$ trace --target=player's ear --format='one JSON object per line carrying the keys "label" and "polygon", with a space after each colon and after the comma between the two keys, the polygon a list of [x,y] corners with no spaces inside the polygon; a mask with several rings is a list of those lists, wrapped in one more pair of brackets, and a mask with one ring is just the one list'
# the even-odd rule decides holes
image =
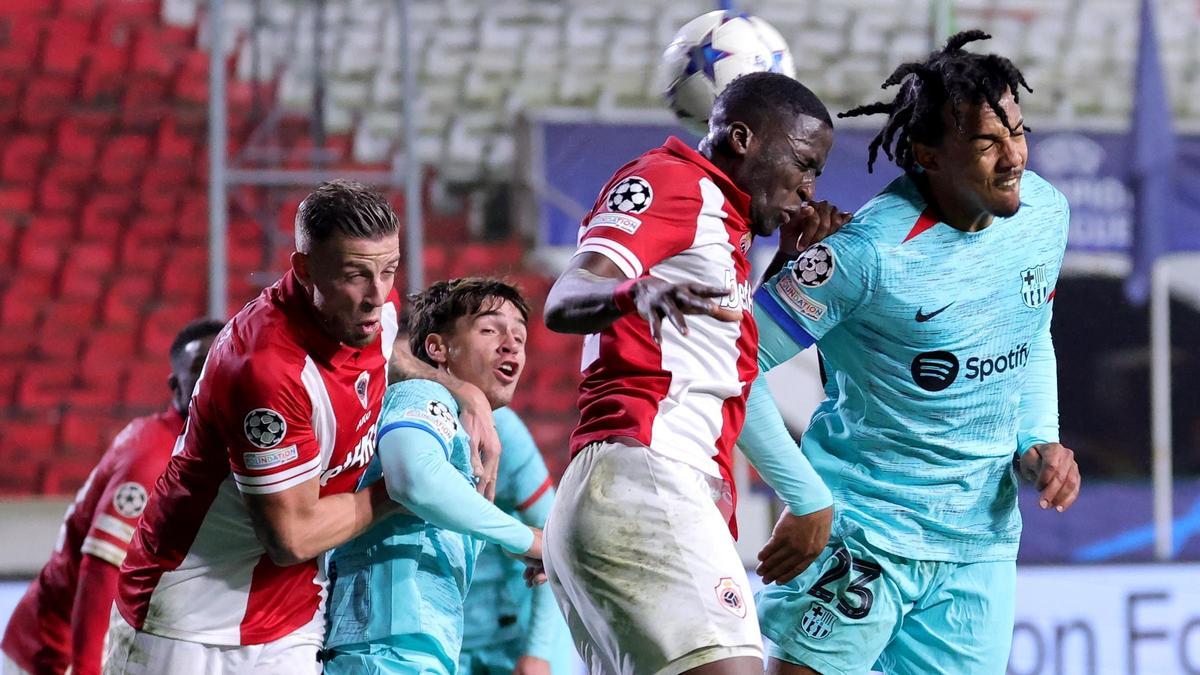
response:
{"label": "player's ear", "polygon": [[425,344],[425,350],[431,360],[438,365],[443,365],[447,363],[449,348],[447,342],[443,336],[437,333],[431,333],[426,337]]}
{"label": "player's ear", "polygon": [[923,168],[926,172],[934,173],[941,169],[938,154],[935,147],[914,141],[912,145],[913,156],[917,164]]}
{"label": "player's ear", "polygon": [[743,157],[747,154],[750,145],[753,139],[753,131],[743,122],[735,121],[728,125],[726,136],[728,149],[735,155],[739,157]]}
{"label": "player's ear", "polygon": [[297,278],[303,285],[311,287],[312,283],[312,272],[311,274],[309,255],[295,250],[291,255],[290,260],[292,269]]}
{"label": "player's ear", "polygon": [[179,379],[176,374],[172,373],[167,380],[168,387],[173,395],[177,395],[180,389],[180,384]]}

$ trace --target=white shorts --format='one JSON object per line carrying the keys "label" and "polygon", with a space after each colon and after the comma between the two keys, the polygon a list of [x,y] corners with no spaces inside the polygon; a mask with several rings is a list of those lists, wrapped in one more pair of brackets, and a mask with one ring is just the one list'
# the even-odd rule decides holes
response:
{"label": "white shorts", "polygon": [[610,443],[589,444],[573,459],[563,477],[544,534],[544,561],[552,590],[566,618],[577,649],[593,675],[673,675],[712,662],[748,655],[762,659],[762,645],[756,612],[744,568],[716,502],[721,497],[721,482],[690,466],[662,456],[644,447]]}
{"label": "white shorts", "polygon": [[317,656],[321,642],[303,629],[269,643],[243,646],[212,645],[169,638],[133,629],[114,608],[110,621],[103,671],[105,675],[232,675],[250,674],[257,675],[317,675],[323,670]]}

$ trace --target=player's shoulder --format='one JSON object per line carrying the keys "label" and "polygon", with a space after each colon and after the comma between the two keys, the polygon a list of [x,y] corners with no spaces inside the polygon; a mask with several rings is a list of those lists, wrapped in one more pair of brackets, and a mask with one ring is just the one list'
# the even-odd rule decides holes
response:
{"label": "player's shoulder", "polygon": [[441,384],[431,380],[421,379],[409,379],[390,385],[385,393],[378,424],[381,434],[397,426],[417,425],[428,428],[448,442],[459,432],[458,420],[459,406],[449,390]]}
{"label": "player's shoulder", "polygon": [[263,388],[268,390],[301,385],[300,377],[308,356],[283,310],[261,297],[250,303],[233,318],[217,337],[204,370],[217,378],[234,380],[239,387]]}
{"label": "player's shoulder", "polygon": [[928,206],[916,185],[908,175],[900,175],[854,213],[852,220],[843,229],[849,238],[858,238],[871,241],[875,245],[899,244],[918,223],[925,213]]}
{"label": "player's shoulder", "polygon": [[[616,172],[610,182],[608,193],[610,195],[627,192],[627,188],[649,188],[651,198],[657,198],[661,201],[669,197],[686,199],[690,198],[699,199],[699,181],[708,175],[701,166],[679,155],[669,151],[664,146],[650,150],[624,166]],[[619,204],[608,203],[609,210],[619,210]]]}
{"label": "player's shoulder", "polygon": [[1021,184],[1021,201],[1026,205],[1041,209],[1049,208],[1061,213],[1069,213],[1069,206],[1066,196],[1055,186],[1032,170],[1025,170],[1022,175]]}

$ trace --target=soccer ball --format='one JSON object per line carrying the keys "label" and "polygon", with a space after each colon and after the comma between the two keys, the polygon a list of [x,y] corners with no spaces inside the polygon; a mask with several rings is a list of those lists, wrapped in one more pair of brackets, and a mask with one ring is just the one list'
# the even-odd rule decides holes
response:
{"label": "soccer ball", "polygon": [[707,132],[708,119],[715,99],[733,79],[748,73],[767,71],[794,77],[794,63],[786,43],[778,31],[767,22],[758,17],[721,10],[705,13],[689,22],[679,30],[664,52],[659,67],[659,76],[668,106],[688,129],[702,135]]}

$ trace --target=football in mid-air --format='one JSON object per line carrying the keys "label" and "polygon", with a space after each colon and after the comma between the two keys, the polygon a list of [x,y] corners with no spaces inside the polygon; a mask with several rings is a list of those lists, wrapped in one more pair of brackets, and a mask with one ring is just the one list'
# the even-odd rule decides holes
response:
{"label": "football in mid-air", "polygon": [[761,18],[724,10],[716,10],[697,17],[682,27],[665,50],[659,68],[659,78],[669,107],[686,127],[701,135],[707,132],[708,121],[715,98],[735,78],[749,73],[767,71],[794,77],[794,63],[786,42],[777,30]]}

